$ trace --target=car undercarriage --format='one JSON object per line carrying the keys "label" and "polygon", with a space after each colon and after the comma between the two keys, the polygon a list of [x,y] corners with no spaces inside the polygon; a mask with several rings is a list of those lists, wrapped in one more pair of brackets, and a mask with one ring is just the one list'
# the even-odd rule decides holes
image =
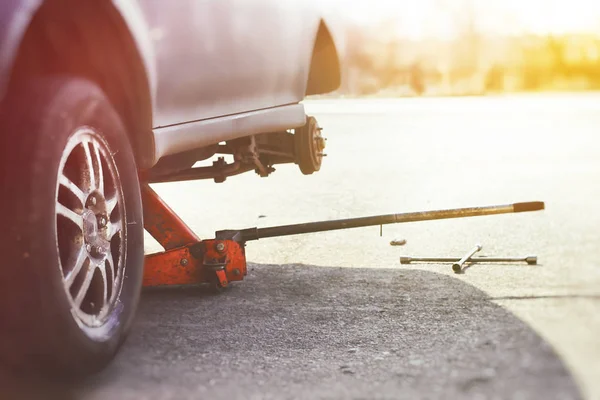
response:
{"label": "car undercarriage", "polygon": [[[266,177],[275,171],[274,165],[293,163],[298,165],[303,174],[308,175],[320,170],[325,149],[326,139],[322,135],[322,130],[314,117],[307,116],[305,125],[298,129],[253,135],[194,150],[180,154],[164,157],[150,170],[145,174],[149,183],[153,183],[211,179],[218,183],[224,182],[228,177],[237,175],[254,170],[260,177]],[[211,166],[195,166],[198,162],[209,159],[218,156]],[[231,162],[226,161],[226,156],[232,158]]]}

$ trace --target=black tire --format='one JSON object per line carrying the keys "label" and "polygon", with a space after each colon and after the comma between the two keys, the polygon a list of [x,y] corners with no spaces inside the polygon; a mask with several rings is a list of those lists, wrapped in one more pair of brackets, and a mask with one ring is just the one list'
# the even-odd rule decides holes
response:
{"label": "black tire", "polygon": [[[0,162],[0,177],[5,220],[1,233],[2,260],[0,282],[0,359],[14,369],[75,378],[98,371],[112,359],[128,333],[140,296],[144,262],[142,206],[137,170],[126,130],[118,114],[104,94],[96,85],[86,80],[73,78],[52,78],[33,81],[8,96],[0,115],[0,145],[5,153]],[[68,176],[79,189],[65,185],[63,176]]]}

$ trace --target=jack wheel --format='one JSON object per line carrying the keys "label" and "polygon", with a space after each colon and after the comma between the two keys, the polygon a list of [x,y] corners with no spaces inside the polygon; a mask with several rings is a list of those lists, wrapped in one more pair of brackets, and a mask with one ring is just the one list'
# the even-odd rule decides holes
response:
{"label": "jack wheel", "polygon": [[215,277],[215,278],[210,281],[209,284],[209,289],[212,293],[216,294],[220,294],[227,290],[229,286],[226,287],[222,286],[218,278]]}

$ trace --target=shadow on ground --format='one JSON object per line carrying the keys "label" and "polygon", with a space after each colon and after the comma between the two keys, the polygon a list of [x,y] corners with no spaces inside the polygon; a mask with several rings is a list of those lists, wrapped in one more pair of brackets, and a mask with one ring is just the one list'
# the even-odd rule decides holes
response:
{"label": "shadow on ground", "polygon": [[82,385],[61,391],[57,398],[127,399],[236,398],[359,398],[363,399],[404,398],[580,398],[579,393],[570,375],[550,346],[520,320],[494,303],[482,292],[458,279],[425,271],[334,268],[293,265],[277,266],[251,265],[247,280],[216,296],[193,287],[145,291],[137,321],[131,336],[110,368]]}

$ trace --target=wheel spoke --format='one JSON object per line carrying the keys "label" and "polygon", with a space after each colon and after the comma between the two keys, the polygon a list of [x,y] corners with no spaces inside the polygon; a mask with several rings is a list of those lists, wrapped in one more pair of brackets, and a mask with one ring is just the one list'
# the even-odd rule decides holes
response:
{"label": "wheel spoke", "polygon": [[111,274],[113,281],[113,286],[116,282],[116,274],[114,262],[112,254],[112,252],[109,252],[107,255],[107,260],[111,273]]}
{"label": "wheel spoke", "polygon": [[89,260],[88,257],[87,252],[83,246],[79,250],[75,263],[72,269],[65,278],[65,283],[68,288],[70,288],[83,267],[86,265]]}
{"label": "wheel spoke", "polygon": [[122,224],[121,220],[119,220],[115,222],[111,222],[110,227],[110,231],[108,237],[109,242],[117,233],[121,232],[122,228]]}
{"label": "wheel spoke", "polygon": [[108,301],[107,297],[108,291],[108,280],[106,270],[106,266],[104,262],[100,269],[102,279],[103,283],[103,291],[102,304],[102,308],[106,306]]}
{"label": "wheel spoke", "polygon": [[118,198],[117,195],[115,195],[111,198],[106,200],[107,215],[110,216],[114,210],[118,202]]}
{"label": "wheel spoke", "polygon": [[87,269],[85,277],[74,301],[77,306],[77,307],[81,307],[81,304],[87,293],[93,278],[96,267],[91,267]]}
{"label": "wheel spoke", "polygon": [[94,142],[92,142],[93,152],[93,158],[95,159],[97,167],[97,189],[100,193],[104,194],[104,181],[103,172],[100,154],[100,150],[98,145]]}
{"label": "wheel spoke", "polygon": [[57,202],[56,206],[56,210],[57,214],[62,216],[68,219],[81,229],[83,224],[83,219],[82,215],[79,214],[63,205]]}
{"label": "wheel spoke", "polygon": [[89,142],[82,143],[85,155],[85,161],[89,177],[90,189],[92,191],[97,189],[96,181],[95,178],[94,165],[91,153],[89,147]]}
{"label": "wheel spoke", "polygon": [[85,204],[85,195],[82,189],[81,189],[73,182],[63,174],[61,174],[59,178],[59,183],[73,194],[80,202],[82,206]]}

